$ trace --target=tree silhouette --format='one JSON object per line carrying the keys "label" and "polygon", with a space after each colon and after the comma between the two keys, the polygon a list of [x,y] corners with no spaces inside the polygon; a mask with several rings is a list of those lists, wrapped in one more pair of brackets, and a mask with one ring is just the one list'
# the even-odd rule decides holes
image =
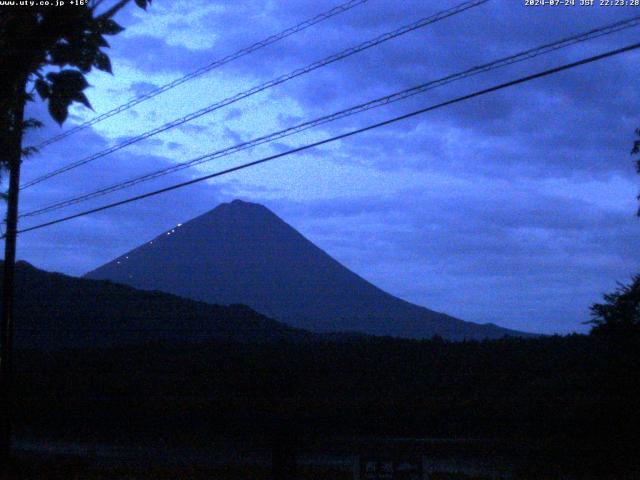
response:
{"label": "tree silhouette", "polygon": [[603,295],[605,302],[601,304],[592,304],[591,309],[592,320],[587,323],[593,324],[592,333],[597,334],[619,335],[640,334],[640,274],[633,277],[631,284],[627,285],[620,284],[617,290],[612,293]]}
{"label": "tree silhouette", "polygon": [[[640,333],[640,274],[634,276],[630,285],[619,284],[618,290],[604,295],[605,303],[601,304],[594,304],[590,307],[592,319],[588,323],[593,325],[592,333],[597,334],[619,335],[636,334]],[[637,138],[633,143],[631,154],[636,155],[640,154],[640,138]],[[636,162],[636,171],[640,175],[640,158]],[[635,130],[636,137],[640,137],[640,128]],[[636,213],[640,218],[640,206]]]}
{"label": "tree silhouette", "polygon": [[[60,125],[66,120],[69,107],[76,102],[92,108],[84,92],[88,84],[85,75],[94,68],[111,73],[111,62],[104,49],[110,47],[104,36],[119,34],[124,29],[112,18],[131,0],[118,0],[109,5],[105,0],[88,0],[79,5],[55,6],[53,1],[45,6],[36,1],[34,6],[18,5],[0,7],[0,108],[0,170],[7,170],[9,174],[9,192],[3,195],[7,203],[0,342],[0,461],[6,460],[10,449],[10,408],[11,362],[13,327],[13,289],[21,159],[34,150],[22,147],[23,134],[26,128],[39,126],[38,120],[24,120],[25,104],[34,100],[34,91],[47,103],[49,112]],[[134,0],[139,7],[145,9],[152,0]]]}

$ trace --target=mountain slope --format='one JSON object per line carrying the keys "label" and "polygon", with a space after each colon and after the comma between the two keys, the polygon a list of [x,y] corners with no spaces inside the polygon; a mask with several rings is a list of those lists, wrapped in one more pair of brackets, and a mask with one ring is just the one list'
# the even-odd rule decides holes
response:
{"label": "mountain slope", "polygon": [[[140,291],[125,285],[72,277],[40,270],[25,262],[18,262],[16,269],[15,340],[17,348],[37,348],[54,349],[68,347],[95,347],[163,341],[178,342],[198,342],[212,340],[249,341],[307,338],[312,335],[267,318],[243,305],[221,306],[181,298],[171,294],[155,291]],[[3,266],[0,261],[0,273]]]}
{"label": "mountain slope", "polygon": [[106,279],[148,290],[161,290],[201,301],[223,304],[243,303],[263,313],[293,326],[318,332],[351,331],[411,338],[428,338],[437,334],[449,339],[473,339],[501,337],[506,334],[520,334],[491,324],[483,325],[462,321],[401,300],[379,289],[340,264],[263,206],[237,200],[221,205],[207,213],[180,225],[86,275],[93,279]]}

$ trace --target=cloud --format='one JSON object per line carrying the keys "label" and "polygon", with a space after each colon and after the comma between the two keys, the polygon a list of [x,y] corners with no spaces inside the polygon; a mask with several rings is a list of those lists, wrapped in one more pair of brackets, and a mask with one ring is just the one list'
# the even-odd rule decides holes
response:
{"label": "cloud", "polygon": [[130,89],[136,97],[141,96],[150,92],[156,89],[158,85],[149,82],[141,81],[132,83]]}
{"label": "cloud", "polygon": [[226,121],[230,121],[241,117],[242,115],[242,110],[238,108],[231,108],[227,114],[226,113],[225,119]]}

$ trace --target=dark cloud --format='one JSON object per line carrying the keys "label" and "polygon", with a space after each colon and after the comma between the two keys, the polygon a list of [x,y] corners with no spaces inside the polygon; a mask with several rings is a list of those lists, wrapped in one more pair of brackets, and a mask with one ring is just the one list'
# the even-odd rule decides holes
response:
{"label": "dark cloud", "polygon": [[143,82],[133,82],[130,87],[130,89],[135,96],[141,96],[150,92],[156,89],[158,85],[148,82],[141,81]]}
{"label": "dark cloud", "polygon": [[239,144],[243,142],[243,138],[242,137],[239,133],[232,129],[228,127],[224,127],[224,134],[226,138],[230,139],[233,143],[234,144]]}
{"label": "dark cloud", "polygon": [[238,108],[231,108],[225,116],[225,120],[229,121],[232,120],[239,118],[242,116],[242,110]]}

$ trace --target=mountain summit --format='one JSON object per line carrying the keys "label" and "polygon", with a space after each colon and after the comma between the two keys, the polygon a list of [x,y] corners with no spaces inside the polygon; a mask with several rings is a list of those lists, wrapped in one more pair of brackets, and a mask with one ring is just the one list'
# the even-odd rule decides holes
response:
{"label": "mountain summit", "polygon": [[220,304],[246,304],[261,313],[294,326],[318,332],[350,331],[410,338],[429,338],[436,334],[449,339],[480,339],[522,334],[490,324],[482,325],[464,321],[406,302],[383,291],[343,266],[262,205],[234,200],[165,232],[135,249],[86,274],[88,278],[109,280],[147,290],[159,290],[196,300]]}

